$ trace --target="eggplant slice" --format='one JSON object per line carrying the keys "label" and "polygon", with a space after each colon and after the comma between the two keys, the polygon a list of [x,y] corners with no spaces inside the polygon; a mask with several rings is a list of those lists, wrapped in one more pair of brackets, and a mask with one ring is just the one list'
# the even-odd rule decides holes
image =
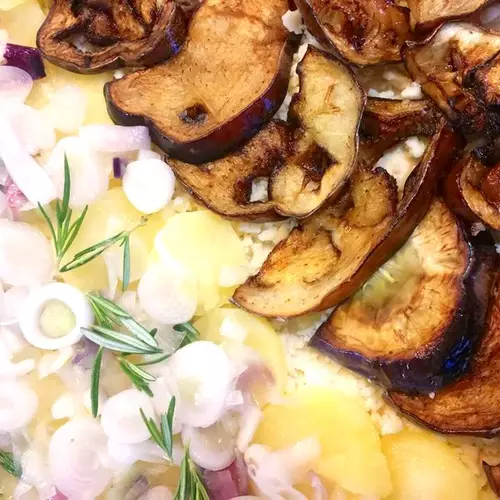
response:
{"label": "eggplant slice", "polygon": [[186,162],[199,164],[219,158],[256,134],[278,109],[286,96],[293,56],[300,38],[286,31],[281,18],[288,9],[288,0],[205,0],[193,16],[187,40],[178,56],[156,67],[130,74],[105,86],[105,95],[110,116],[117,123],[124,125],[147,125],[155,142],[171,156]]}
{"label": "eggplant slice", "polygon": [[309,30],[325,48],[329,49],[339,55],[345,60],[359,66],[401,61],[401,50],[407,40],[411,39],[408,9],[397,6],[392,0],[294,0],[300,11]]}
{"label": "eggplant slice", "polygon": [[472,222],[481,222],[495,230],[500,230],[500,162],[490,168],[483,164],[475,152],[466,152],[449,173],[444,184],[444,194],[448,205],[458,214]]}
{"label": "eggplant slice", "polygon": [[491,60],[497,61],[496,55],[500,50],[500,34],[492,33],[471,24],[463,23],[451,23],[443,26],[429,39],[419,44],[411,44],[404,52],[406,66],[411,76],[422,85],[422,89],[430,96],[454,124],[462,128],[464,132],[473,134],[482,131],[493,132],[499,128],[500,120],[496,103],[499,86],[487,83],[487,92],[484,86],[485,82],[494,78],[496,66],[487,65],[487,75],[478,71]]}
{"label": "eggplant slice", "polygon": [[495,260],[493,243],[472,245],[459,222],[442,200],[436,199],[406,244],[352,297],[338,307],[321,327],[311,341],[311,345],[326,353],[343,365],[369,378],[390,389],[413,393],[427,393],[435,391],[456,380],[468,367],[475,342],[484,328],[491,285],[492,268]]}
{"label": "eggplant slice", "polygon": [[174,0],[164,0],[160,2],[153,0],[104,0],[96,1],[54,0],[47,17],[38,32],[37,44],[44,57],[51,62],[68,70],[79,73],[95,73],[124,66],[151,66],[176,54],[184,41],[187,30],[188,17]]}
{"label": "eggplant slice", "polygon": [[[488,322],[478,349],[472,360],[470,372],[462,379],[440,391],[432,399],[427,396],[413,396],[397,392],[389,392],[390,400],[400,411],[421,424],[438,432],[449,434],[463,434],[491,438],[500,434],[500,300],[498,274],[497,274],[496,285],[491,295]],[[496,279],[492,271],[489,279]],[[485,286],[477,282],[476,286]]]}
{"label": "eggplant slice", "polygon": [[500,498],[500,465],[493,466],[486,464],[488,463],[483,462],[483,468],[487,477],[490,486],[496,496]]}
{"label": "eggplant slice", "polygon": [[408,6],[410,10],[410,17],[412,29],[418,31],[428,31],[438,26],[442,23],[446,21],[454,20],[469,16],[479,10],[488,5],[493,0],[408,0]]}
{"label": "eggplant slice", "polygon": [[234,302],[246,310],[266,317],[292,317],[315,311],[321,311],[338,304],[349,297],[373,275],[406,241],[427,212],[443,169],[454,156],[458,137],[447,124],[441,123],[439,129],[430,142],[420,164],[411,174],[403,197],[398,203],[398,187],[395,179],[382,169],[362,166],[355,173],[346,192],[337,203],[324,208],[295,228],[286,240],[277,245],[261,268],[260,272],[237,289],[233,297]]}

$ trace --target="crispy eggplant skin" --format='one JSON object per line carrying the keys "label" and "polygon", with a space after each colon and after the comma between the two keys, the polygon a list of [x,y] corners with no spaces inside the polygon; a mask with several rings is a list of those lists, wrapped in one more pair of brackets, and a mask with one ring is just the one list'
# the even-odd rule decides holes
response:
{"label": "crispy eggplant skin", "polygon": [[493,0],[408,0],[408,6],[410,10],[410,16],[411,26],[414,31],[422,32],[426,32],[435,28],[443,23],[451,20],[455,20],[469,16],[489,4]]}
{"label": "crispy eggplant skin", "polygon": [[497,497],[500,497],[500,465],[492,466],[483,461],[483,467],[490,486],[493,491]]}
{"label": "crispy eggplant skin", "polygon": [[269,178],[276,166],[285,161],[289,140],[289,128],[286,123],[278,121],[272,121],[250,140],[243,148],[224,158],[199,165],[194,165],[173,159],[167,160],[178,179],[194,197],[209,209],[227,218],[232,219],[260,222],[278,220],[284,218],[275,211],[275,204],[271,201],[251,202],[252,183],[255,179],[264,177]]}
{"label": "crispy eggplant skin", "polygon": [[486,167],[474,152],[465,152],[461,159],[454,165],[444,182],[444,196],[447,203],[454,212],[472,222],[481,222],[495,230],[500,230],[500,206],[497,200],[493,199],[494,192],[500,192],[500,183],[494,181],[499,179],[489,174],[495,174],[498,170]]}
{"label": "crispy eggplant skin", "polygon": [[274,115],[286,96],[293,56],[298,46],[299,38],[284,29],[281,18],[288,8],[287,0],[205,0],[193,16],[187,41],[178,56],[156,67],[130,74],[105,86],[105,95],[109,114],[115,123],[126,125],[145,125],[149,127],[152,138],[170,156],[189,163],[200,164],[220,158],[254,136]]}
{"label": "crispy eggplant skin", "polygon": [[500,34],[491,32],[469,23],[450,23],[442,26],[430,37],[419,43],[412,43],[404,49],[404,60],[408,71],[415,81],[420,83],[424,92],[429,95],[452,122],[468,134],[476,134],[480,132],[494,133],[499,129],[500,123],[498,111],[494,105],[490,105],[474,85],[474,71],[497,54],[500,50]]}
{"label": "crispy eggplant skin", "polygon": [[[442,200],[436,199],[408,242],[387,264],[380,272],[392,274],[394,282],[388,283],[385,274],[378,274],[350,299],[339,306],[313,337],[311,345],[326,353],[343,365],[390,389],[405,392],[426,394],[437,390],[454,381],[467,370],[476,341],[485,324],[486,310],[490,292],[489,279],[494,273],[496,258],[492,241],[481,241],[475,246],[459,222]],[[481,287],[475,286],[476,282],[485,284]],[[383,288],[389,286],[389,293]]]}
{"label": "crispy eggplant skin", "polygon": [[[500,435],[500,302],[498,273],[490,273],[485,277],[489,280],[497,280],[489,302],[490,309],[487,324],[477,351],[473,357],[469,373],[460,380],[438,392],[433,399],[426,396],[409,395],[398,392],[389,392],[389,399],[401,412],[417,422],[440,433],[468,435],[490,438]],[[475,287],[486,287],[488,283],[475,280]],[[488,306],[484,303],[476,305],[475,313]]]}
{"label": "crispy eggplant skin", "polygon": [[300,84],[300,92],[294,95],[289,112],[289,121],[295,130],[291,142],[293,149],[284,162],[276,167],[270,181],[270,196],[276,206],[276,211],[282,215],[303,218],[309,216],[328,200],[334,200],[339,194],[355,168],[358,148],[358,130],[365,103],[365,96],[353,73],[348,67],[325,52],[310,46],[297,68]]}
{"label": "crispy eggplant skin", "polygon": [[[150,66],[167,59],[178,53],[187,33],[188,17],[174,0],[165,0],[158,9],[152,6],[150,12],[138,12],[134,5],[122,0],[111,0],[110,4],[117,9],[116,18],[108,19],[109,9],[105,13],[97,8],[84,8],[78,15],[74,12],[72,0],[54,0],[47,17],[37,33],[37,45],[44,57],[54,64],[72,72],[90,74],[96,73],[125,66]],[[94,47],[88,52],[77,48],[69,39],[76,35],[82,35],[87,43],[94,43]],[[97,28],[102,28],[106,33],[96,33]],[[123,14],[128,11],[128,17]]]}
{"label": "crispy eggplant skin", "polygon": [[362,66],[384,63],[402,61],[401,50],[407,40],[412,38],[410,30],[408,10],[395,4],[392,0],[294,0],[299,9],[308,28],[323,46],[338,55],[347,62]]}
{"label": "crispy eggplant skin", "polygon": [[[251,312],[268,317],[292,317],[315,311],[321,311],[340,303],[349,297],[373,275],[407,240],[415,228],[425,215],[434,195],[438,179],[454,156],[460,139],[444,121],[431,141],[420,164],[414,171],[407,182],[404,196],[395,209],[383,211],[377,219],[373,220],[373,208],[387,205],[387,199],[393,196],[397,201],[397,187],[393,178],[394,184],[392,188],[376,174],[378,169],[372,171],[374,179],[352,179],[347,210],[344,197],[337,203],[319,211],[292,231],[290,235],[273,250],[257,275],[250,278],[236,290],[232,300],[239,306]],[[353,214],[361,213],[357,221],[352,219]]]}

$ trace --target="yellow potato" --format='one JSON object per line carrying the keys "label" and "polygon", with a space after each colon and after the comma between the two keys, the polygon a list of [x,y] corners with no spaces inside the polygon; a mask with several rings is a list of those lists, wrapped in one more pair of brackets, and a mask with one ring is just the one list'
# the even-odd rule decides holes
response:
{"label": "yellow potato", "polygon": [[161,260],[162,255],[168,254],[189,269],[198,280],[199,298],[197,315],[201,315],[225,302],[228,297],[228,290],[219,286],[219,277],[221,269],[226,266],[241,266],[247,264],[247,260],[244,247],[233,228],[231,223],[207,211],[197,211],[188,213],[176,214],[170,218],[156,240],[155,249]]}
{"label": "yellow potato", "polygon": [[7,30],[9,37],[9,42],[32,47],[36,47],[36,38],[37,32],[46,17],[37,1],[28,1],[24,2],[17,0],[0,0],[0,29]]}
{"label": "yellow potato", "polygon": [[350,492],[365,495],[384,497],[391,493],[391,480],[386,458],[382,452],[380,438],[361,400],[347,396],[343,393],[324,387],[307,386],[298,390],[290,401],[280,405],[269,405],[264,411],[263,419],[254,439],[255,443],[267,445],[275,449],[288,447],[300,440],[314,436],[318,438],[323,448],[316,472],[321,476]]}
{"label": "yellow potato", "polygon": [[427,432],[406,430],[395,435],[390,435],[383,438],[383,449],[388,461],[393,483],[393,491],[387,500],[476,500],[478,497],[477,482],[473,474],[460,460],[455,450],[439,438]]}
{"label": "yellow potato", "polygon": [[222,322],[227,318],[246,329],[247,334],[243,342],[247,346],[253,349],[259,354],[266,365],[270,368],[274,375],[277,389],[282,392],[287,376],[287,369],[284,348],[277,334],[269,323],[263,319],[239,309],[228,307],[224,307],[212,311],[194,323],[199,332],[202,339],[218,343],[224,342],[225,338],[221,336],[220,329]]}

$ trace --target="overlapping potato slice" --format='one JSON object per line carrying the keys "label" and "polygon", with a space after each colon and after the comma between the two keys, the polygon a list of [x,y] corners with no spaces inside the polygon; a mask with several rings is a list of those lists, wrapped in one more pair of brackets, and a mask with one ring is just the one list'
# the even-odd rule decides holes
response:
{"label": "overlapping potato slice", "polygon": [[403,413],[424,425],[438,432],[454,434],[466,434],[487,437],[492,437],[500,434],[500,298],[497,279],[496,287],[491,296],[491,309],[485,333],[477,352],[473,358],[470,371],[464,378],[440,391],[432,399],[427,396],[413,396],[397,392],[389,392],[390,399]]}
{"label": "overlapping potato slice", "polygon": [[366,376],[389,388],[409,392],[430,393],[457,379],[468,368],[472,352],[485,324],[490,293],[497,259],[491,238],[471,244],[457,219],[441,200],[436,199],[406,244],[352,297],[337,308],[312,339],[311,344],[331,356],[345,366]]}
{"label": "overlapping potato slice", "polygon": [[[336,197],[354,169],[358,146],[358,128],[364,105],[364,95],[349,68],[318,49],[310,47],[298,67],[300,78],[300,92],[295,96],[291,106],[289,123],[272,122],[240,150],[222,159],[196,166],[172,159],[170,164],[183,184],[206,206],[227,217],[254,220],[271,220],[280,218],[279,214],[305,217],[318,209],[325,201]],[[269,202],[251,202],[252,181],[259,178],[267,178],[269,183]]]}
{"label": "overlapping potato slice", "polygon": [[447,177],[444,187],[445,198],[448,204],[456,213],[473,222],[481,222],[496,230],[500,230],[500,163],[488,168],[474,152],[466,152],[453,168]]}
{"label": "overlapping potato slice", "polygon": [[155,64],[170,57],[178,52],[185,38],[188,20],[187,16],[174,0],[166,0],[159,2],[152,0],[108,0],[89,2],[66,0],[54,0],[47,17],[38,33],[37,44],[43,55],[51,62],[68,70],[83,73],[95,73],[123,66],[147,66]]}
{"label": "overlapping potato slice", "polygon": [[497,85],[489,85],[487,82],[496,77],[497,60],[494,56],[500,51],[500,34],[489,32],[477,26],[466,23],[451,23],[443,26],[429,39],[419,44],[412,44],[405,51],[405,63],[411,76],[422,85],[423,90],[431,97],[452,122],[468,133],[476,133],[484,130],[489,131],[498,129],[500,121],[498,113],[494,106],[497,96]]}
{"label": "overlapping potato slice", "polygon": [[107,85],[105,92],[109,114],[115,122],[125,125],[144,124],[148,126],[156,143],[173,157],[198,164],[219,158],[256,134],[278,109],[287,93],[292,58],[298,43],[298,37],[288,32],[283,25],[281,17],[288,10],[287,0],[205,0],[193,16],[187,40],[179,55],[156,67],[130,74]]}
{"label": "overlapping potato slice", "polygon": [[393,0],[295,0],[309,30],[324,46],[339,54],[344,60],[361,66],[402,60],[401,50],[407,40],[411,38],[408,10],[398,6]]}
{"label": "overlapping potato slice", "polygon": [[359,168],[353,177],[345,194],[337,203],[326,207],[294,229],[288,238],[276,247],[263,265],[259,273],[237,289],[233,297],[234,301],[243,308],[263,316],[278,317],[289,317],[326,309],[341,302],[350,296],[372,276],[406,241],[426,213],[443,169],[453,157],[457,141],[455,134],[444,122],[431,141],[421,162],[408,179],[402,199],[398,202],[397,184],[395,180],[381,169]]}

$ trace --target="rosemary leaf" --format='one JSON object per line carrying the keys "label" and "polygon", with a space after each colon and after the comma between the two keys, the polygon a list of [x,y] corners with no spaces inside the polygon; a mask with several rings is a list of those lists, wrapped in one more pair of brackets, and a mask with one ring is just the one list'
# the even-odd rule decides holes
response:
{"label": "rosemary leaf", "polygon": [[95,418],[98,416],[99,406],[99,388],[101,367],[102,363],[103,349],[104,348],[100,347],[97,353],[94,363],[91,376],[91,408],[93,417]]}
{"label": "rosemary leaf", "polygon": [[158,348],[153,348],[145,344],[140,340],[129,335],[125,334],[103,327],[94,326],[89,328],[82,328],[83,334],[93,342],[103,347],[119,353],[136,354],[160,354],[162,351]]}
{"label": "rosemary leaf", "polygon": [[173,461],[173,439],[172,435],[173,429],[173,422],[176,400],[173,396],[169,404],[168,411],[161,416],[160,429],[155,422],[154,419],[146,417],[142,409],[140,410],[141,416],[152,438],[165,453],[171,462]]}
{"label": "rosemary leaf", "polygon": [[131,268],[130,247],[130,239],[128,235],[124,240],[123,245],[123,260],[122,283],[122,291],[124,291],[128,288],[130,281]]}
{"label": "rosemary leaf", "polygon": [[22,476],[22,472],[21,465],[15,459],[12,453],[3,451],[0,450],[0,467],[3,469],[9,474],[15,477],[19,478]]}
{"label": "rosemary leaf", "polygon": [[179,484],[175,495],[174,500],[185,500],[189,499],[194,500],[210,500],[207,492],[196,466],[191,459],[189,453],[189,448],[187,447],[185,451],[185,454],[181,464],[181,470]]}
{"label": "rosemary leaf", "polygon": [[189,322],[184,323],[180,324],[174,326],[174,330],[181,333],[184,333],[184,337],[179,347],[179,349],[195,341],[199,340],[200,335],[197,329]]}
{"label": "rosemary leaf", "polygon": [[147,382],[152,382],[156,380],[156,377],[147,372],[136,365],[125,359],[121,358],[120,362],[125,364],[131,372],[132,372],[138,377],[142,379]]}
{"label": "rosemary leaf", "polygon": [[136,363],[136,366],[147,366],[157,364],[162,362],[170,358],[172,354],[165,354],[155,358],[138,363]]}
{"label": "rosemary leaf", "polygon": [[134,371],[132,368],[134,365],[130,363],[122,357],[119,360],[119,365],[121,369],[130,380],[133,385],[140,391],[146,393],[149,397],[153,397],[153,393],[150,388],[148,382]]}
{"label": "rosemary leaf", "polygon": [[99,295],[94,294],[89,292],[88,297],[92,303],[96,304],[103,312],[112,314],[118,317],[122,318],[131,318],[130,314],[122,308],[113,302]]}

